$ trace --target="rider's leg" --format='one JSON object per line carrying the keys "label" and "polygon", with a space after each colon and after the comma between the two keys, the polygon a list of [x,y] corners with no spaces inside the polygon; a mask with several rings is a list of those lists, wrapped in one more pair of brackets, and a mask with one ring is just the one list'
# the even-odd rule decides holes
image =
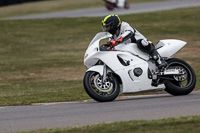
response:
{"label": "rider's leg", "polygon": [[165,67],[167,65],[166,61],[162,58],[155,48],[152,42],[151,42],[144,40],[139,40],[137,43],[139,48],[143,51],[149,54],[154,61],[155,59],[156,64],[159,69]]}

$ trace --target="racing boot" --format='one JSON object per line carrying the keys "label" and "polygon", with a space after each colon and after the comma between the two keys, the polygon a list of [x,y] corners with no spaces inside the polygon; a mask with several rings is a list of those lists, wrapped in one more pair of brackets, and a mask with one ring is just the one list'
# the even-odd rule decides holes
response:
{"label": "racing boot", "polygon": [[162,68],[167,66],[167,62],[162,58],[155,48],[152,42],[150,41],[149,41],[142,39],[143,40],[139,40],[137,44],[138,44],[138,48],[145,52],[149,54],[156,63],[156,65],[159,69],[163,69]]}
{"label": "racing boot", "polygon": [[155,48],[150,54],[150,56],[151,56],[154,61],[155,59],[156,65],[159,69],[161,69],[167,66],[167,62],[163,59],[157,51]]}

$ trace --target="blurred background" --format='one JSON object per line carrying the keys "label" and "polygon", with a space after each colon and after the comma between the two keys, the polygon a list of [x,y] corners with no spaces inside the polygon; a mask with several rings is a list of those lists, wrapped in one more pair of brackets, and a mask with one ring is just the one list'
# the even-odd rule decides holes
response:
{"label": "blurred background", "polygon": [[5,6],[10,5],[23,3],[30,2],[39,1],[43,1],[41,0],[0,0],[0,6]]}

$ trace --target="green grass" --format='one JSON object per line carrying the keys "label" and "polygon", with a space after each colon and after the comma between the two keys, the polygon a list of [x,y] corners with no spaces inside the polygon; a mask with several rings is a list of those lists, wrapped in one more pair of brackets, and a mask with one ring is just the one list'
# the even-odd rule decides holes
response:
{"label": "green grass", "polygon": [[147,121],[145,120],[136,121],[118,122],[113,123],[109,124],[101,124],[88,126],[72,128],[49,129],[42,129],[34,131],[22,132],[19,133],[98,133],[125,133],[199,133],[200,131],[200,116],[189,116],[187,117],[171,118],[156,120]]}
{"label": "green grass", "polygon": [[38,83],[30,82],[24,81],[26,82],[20,81],[23,83],[16,82],[12,84],[8,85],[1,85],[1,89],[0,90],[4,92],[3,94],[0,94],[0,101],[1,105],[29,105],[33,103],[37,103],[50,102],[54,101],[55,102],[70,101],[83,100],[88,98],[88,96],[82,88],[82,82],[80,81],[66,81],[42,82]]}
{"label": "green grass", "polygon": [[[97,17],[93,18],[61,18],[37,20],[8,20],[0,21],[0,102],[0,106],[29,104],[41,102],[69,101],[74,100],[81,100],[89,98],[83,89],[82,80],[86,69],[83,65],[83,59],[84,53],[90,41],[96,33],[102,31],[101,26],[102,17]],[[197,83],[196,88],[200,88],[200,66],[200,54],[200,41],[199,37],[200,33],[199,17],[200,9],[199,7],[192,7],[194,8],[177,9],[177,10],[148,13],[119,16],[123,20],[128,22],[137,29],[149,39],[156,43],[159,39],[173,38],[180,39],[188,42],[188,44],[176,57],[183,59],[190,63],[196,72],[197,78]]]}
{"label": "green grass", "polygon": [[[5,7],[0,7],[0,18],[17,16],[33,14],[44,13],[53,12],[70,10],[87,8],[102,7],[104,6],[104,4],[103,0],[47,0],[43,1],[33,2],[16,5],[7,6]],[[162,1],[160,0],[127,0],[131,3],[148,2],[158,1]],[[106,8],[105,9],[106,11]]]}

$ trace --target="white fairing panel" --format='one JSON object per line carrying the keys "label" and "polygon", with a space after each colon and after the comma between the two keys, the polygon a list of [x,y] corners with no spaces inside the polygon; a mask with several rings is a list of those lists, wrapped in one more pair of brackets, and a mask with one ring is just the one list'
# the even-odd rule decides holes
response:
{"label": "white fairing panel", "polygon": [[133,43],[127,43],[129,44],[123,43],[125,44],[120,44],[116,46],[115,45],[115,50],[120,51],[129,52],[135,55],[139,56],[144,59],[147,60],[149,59],[149,55],[146,53],[142,51],[138,48],[137,44]]}
{"label": "white fairing panel", "polygon": [[168,39],[166,40],[160,40],[155,47],[161,56],[162,57],[166,58],[170,58],[174,56],[177,52],[187,44],[187,42],[179,40],[172,39]]}

